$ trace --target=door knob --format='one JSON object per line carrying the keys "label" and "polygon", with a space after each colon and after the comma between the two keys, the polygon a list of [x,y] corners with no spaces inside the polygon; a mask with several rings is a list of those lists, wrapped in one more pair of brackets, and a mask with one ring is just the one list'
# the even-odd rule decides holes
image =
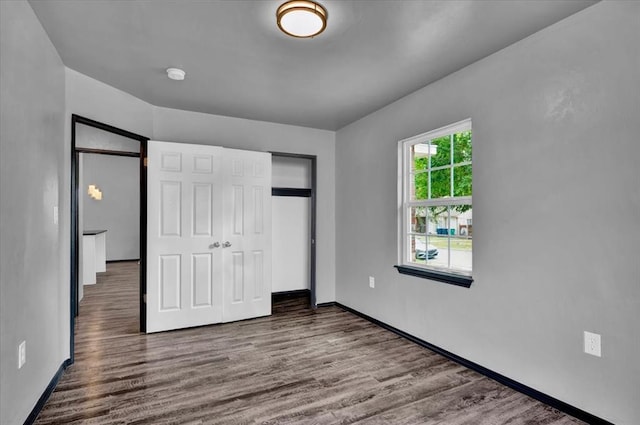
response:
{"label": "door knob", "polygon": [[219,242],[215,242],[215,243],[209,245],[209,249],[212,249],[220,247],[220,243]]}
{"label": "door knob", "polygon": [[226,248],[231,246],[231,243],[229,241],[225,241],[223,244],[223,247]]}

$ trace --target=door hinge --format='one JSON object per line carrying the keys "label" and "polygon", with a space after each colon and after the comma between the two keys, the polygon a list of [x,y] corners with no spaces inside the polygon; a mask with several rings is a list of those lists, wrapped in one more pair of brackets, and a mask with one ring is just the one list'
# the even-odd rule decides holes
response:
{"label": "door hinge", "polygon": [[147,294],[143,294],[143,301],[146,305],[147,301]]}
{"label": "door hinge", "polygon": [[148,157],[145,157],[143,161],[144,168],[145,167],[149,166],[148,165]]}

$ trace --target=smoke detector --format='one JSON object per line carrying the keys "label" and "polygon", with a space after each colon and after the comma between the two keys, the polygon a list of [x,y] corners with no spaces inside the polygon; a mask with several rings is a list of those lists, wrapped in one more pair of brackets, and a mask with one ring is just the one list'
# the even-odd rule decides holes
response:
{"label": "smoke detector", "polygon": [[176,68],[168,68],[167,71],[166,70],[169,79],[180,81],[184,80],[186,73],[182,69]]}

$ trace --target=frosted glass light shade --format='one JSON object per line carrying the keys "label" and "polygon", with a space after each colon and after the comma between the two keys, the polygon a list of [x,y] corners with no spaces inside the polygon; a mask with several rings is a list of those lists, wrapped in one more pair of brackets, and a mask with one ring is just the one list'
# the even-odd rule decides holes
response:
{"label": "frosted glass light shade", "polygon": [[97,200],[101,200],[102,198],[102,193],[100,189],[95,185],[89,185],[88,188],[88,195],[93,199]]}
{"label": "frosted glass light shade", "polygon": [[173,79],[171,80],[181,81],[185,79],[186,74],[184,70],[177,68],[169,68],[165,71],[167,71],[168,78]]}
{"label": "frosted glass light shade", "polygon": [[278,9],[276,14],[278,27],[285,33],[291,36],[299,38],[308,38],[313,37],[323,32],[326,27],[327,13],[323,7],[313,1],[303,0],[291,0],[281,5]]}

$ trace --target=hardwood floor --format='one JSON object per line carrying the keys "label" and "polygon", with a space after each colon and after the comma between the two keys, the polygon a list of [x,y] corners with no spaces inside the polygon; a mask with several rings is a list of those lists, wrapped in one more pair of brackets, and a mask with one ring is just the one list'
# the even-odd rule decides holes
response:
{"label": "hardwood floor", "polygon": [[461,366],[336,307],[323,307],[313,312],[303,301],[293,299],[274,304],[273,316],[246,321],[148,335],[138,334],[138,264],[134,263],[111,263],[96,285],[86,287],[76,328],[76,362],[66,372],[36,421],[40,424],[342,424],[572,424],[582,422]]}

